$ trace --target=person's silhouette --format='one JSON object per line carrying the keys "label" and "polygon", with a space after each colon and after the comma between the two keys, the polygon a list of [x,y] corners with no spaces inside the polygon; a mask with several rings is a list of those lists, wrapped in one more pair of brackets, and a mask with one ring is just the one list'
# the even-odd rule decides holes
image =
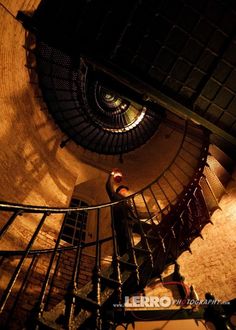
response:
{"label": "person's silhouette", "polygon": [[[114,226],[116,234],[116,238],[118,250],[119,255],[124,255],[131,246],[131,238],[132,232],[140,233],[141,231],[140,226],[141,226],[145,232],[150,229],[150,225],[142,222],[142,226],[140,223],[140,221],[137,216],[141,215],[142,217],[149,218],[149,213],[145,212],[140,213],[136,216],[133,208],[129,200],[125,200],[113,206],[113,216]],[[109,197],[112,202],[116,201],[120,201],[126,197],[128,197],[130,194],[128,186],[124,185],[119,185],[115,190],[114,183],[120,183],[122,180],[122,173],[118,170],[110,173],[106,183],[106,189]]]}

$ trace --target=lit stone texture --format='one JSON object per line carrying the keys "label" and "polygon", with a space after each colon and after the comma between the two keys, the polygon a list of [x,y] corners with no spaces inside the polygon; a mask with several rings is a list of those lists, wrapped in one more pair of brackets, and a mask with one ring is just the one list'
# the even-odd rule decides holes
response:
{"label": "lit stone texture", "polygon": [[185,282],[190,285],[193,284],[199,297],[203,299],[206,292],[211,292],[218,299],[225,301],[235,298],[236,294],[236,269],[235,265],[236,255],[236,238],[235,234],[236,230],[236,172],[234,172],[234,180],[231,180],[227,187],[227,195],[224,195],[219,204],[220,209],[215,211],[211,219],[214,225],[209,224],[203,229],[202,233],[204,240],[197,238],[191,245],[192,255],[188,252],[183,253],[179,258],[181,274],[185,277]]}

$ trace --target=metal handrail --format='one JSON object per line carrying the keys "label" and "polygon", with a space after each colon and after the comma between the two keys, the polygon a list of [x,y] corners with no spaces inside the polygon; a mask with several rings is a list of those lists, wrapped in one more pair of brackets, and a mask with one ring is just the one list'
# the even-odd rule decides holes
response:
{"label": "metal handrail", "polygon": [[[79,245],[75,245],[60,247],[58,247],[57,252],[70,251],[78,249],[78,247],[82,249],[96,245],[97,241],[94,241],[86,243],[82,243]],[[22,254],[26,251],[22,250],[1,250],[0,253],[0,257],[17,256],[23,255]],[[28,254],[29,255],[36,255],[47,254],[51,253],[56,249],[54,248],[49,248],[45,249],[40,249],[30,250]],[[112,236],[106,238],[100,239],[98,241],[99,244],[102,244],[111,240],[112,240]]]}
{"label": "metal handrail", "polygon": [[[189,243],[192,237],[192,229],[185,233],[186,214],[182,215],[185,211],[187,203],[192,200],[193,194],[198,184],[206,162],[208,141],[204,138],[195,144],[192,135],[192,124],[185,119],[180,124],[183,134],[176,151],[170,162],[154,180],[138,191],[118,201],[83,207],[53,207],[29,205],[0,201],[0,211],[14,212],[0,230],[0,238],[6,233],[17,217],[23,214],[41,214],[41,219],[25,250],[6,250],[0,251],[0,257],[2,262],[12,257],[19,260],[0,299],[0,313],[5,310],[6,305],[16,282],[24,272],[23,265],[27,258],[30,263],[30,267],[22,283],[22,289],[27,283],[28,276],[34,276],[33,270],[30,274],[35,260],[43,261],[40,257],[47,256],[46,271],[39,294],[36,298],[37,302],[33,311],[35,320],[40,320],[49,301],[53,296],[52,292],[54,277],[56,278],[61,256],[68,251],[73,252],[73,260],[70,267],[70,285],[67,289],[65,300],[66,309],[64,313],[66,327],[70,327],[71,322],[74,322],[73,317],[75,305],[75,294],[79,295],[78,290],[80,272],[84,269],[81,262],[85,247],[93,247],[94,257],[94,267],[92,271],[92,279],[89,286],[90,293],[92,293],[93,304],[98,306],[94,315],[96,322],[100,323],[101,319],[100,311],[103,281],[112,281],[117,287],[117,298],[121,296],[125,280],[123,274],[122,262],[128,264],[133,270],[131,277],[138,285],[144,285],[140,282],[143,281],[141,268],[148,267],[150,274],[155,270],[161,274],[168,262],[168,255],[176,259],[184,250],[189,249]],[[70,212],[92,211],[96,211],[96,216],[91,220],[95,222],[95,241],[85,243],[82,239],[82,224],[80,227],[79,238],[76,246],[74,241],[70,246],[61,246],[60,242],[66,217],[63,221],[55,238],[51,237],[54,247],[42,249],[31,249],[38,236],[47,217],[51,214],[59,214],[64,215]],[[132,229],[129,228],[128,219],[125,223],[124,231],[126,246],[120,244],[120,238],[117,229],[117,219],[115,219],[115,206],[126,203],[133,207],[134,215],[136,216],[140,238],[138,245],[134,242]],[[172,166],[176,167],[179,174],[179,168],[178,161],[183,160],[189,165],[189,152],[186,160],[180,153],[187,148],[187,142],[197,148],[195,158],[198,164],[181,169],[183,176],[181,173],[182,180],[177,179],[181,189],[175,189],[171,181],[171,175],[176,172]],[[112,263],[110,267],[113,273],[111,278],[103,277],[103,267],[101,263],[101,248],[103,243],[112,241],[113,248]],[[100,209],[109,208],[111,212],[110,220],[112,232],[111,237],[100,239],[100,225],[102,221]],[[135,199],[139,195],[144,204],[142,206],[149,212],[146,220],[150,220],[148,234],[144,230],[144,224],[138,211],[139,206]],[[154,205],[158,207],[158,211],[151,212],[144,194],[152,193]],[[170,234],[176,242],[176,252],[169,249]],[[163,198],[163,205],[159,206],[159,193]],[[204,132],[201,126],[196,126],[198,130]],[[21,293],[21,288],[17,294],[19,299]],[[162,186],[162,177],[165,181]],[[158,222],[153,222],[155,217]],[[127,257],[130,262],[125,262]],[[86,300],[91,301],[90,297]],[[196,231],[200,230],[196,227]]]}
{"label": "metal handrail", "polygon": [[186,120],[182,139],[179,147],[177,151],[169,165],[165,168],[159,176],[150,183],[143,188],[136,192],[124,198],[119,201],[105,203],[92,206],[80,207],[70,208],[72,207],[59,208],[43,206],[37,206],[22,204],[15,204],[10,202],[6,202],[0,201],[0,209],[7,211],[10,210],[20,210],[26,213],[42,213],[46,212],[53,213],[63,213],[80,211],[95,210],[99,208],[104,208],[119,204],[124,202],[130,200],[143,192],[148,189],[160,179],[169,168],[173,165],[181,150],[184,142],[187,131],[188,126],[188,122]]}
{"label": "metal handrail", "polygon": [[[53,287],[54,276],[57,277],[57,267],[60,261],[60,257],[64,251],[73,251],[73,263],[70,267],[70,282],[65,299],[66,308],[63,312],[65,328],[69,328],[74,316],[75,299],[79,298],[78,290],[79,276],[81,268],[81,257],[85,247],[95,246],[95,264],[92,273],[91,287],[93,295],[86,298],[88,303],[92,301],[97,306],[94,314],[97,324],[96,328],[101,330],[101,316],[100,312],[103,280],[108,280],[103,276],[101,264],[101,244],[112,240],[113,246],[113,265],[109,267],[114,271],[109,281],[117,285],[117,295],[123,283],[123,276],[121,279],[121,261],[132,266],[133,271],[131,276],[139,285],[141,278],[140,268],[149,265],[150,272],[154,270],[160,259],[160,273],[166,265],[169,254],[168,240],[172,229],[176,235],[182,235],[176,244],[178,251],[173,257],[175,260],[191,239],[192,230],[186,233],[182,229],[187,227],[185,221],[186,215],[181,218],[187,204],[193,197],[206,163],[208,141],[204,140],[200,144],[196,155],[197,165],[192,168],[190,172],[183,172],[188,179],[188,183],[181,183],[181,190],[178,194],[174,189],[176,196],[171,197],[166,194],[165,186],[161,186],[161,178],[171,173],[171,168],[180,155],[186,141],[190,137],[188,133],[189,121],[184,121],[183,135],[177,151],[169,164],[157,178],[143,188],[129,196],[119,201],[84,207],[64,207],[64,208],[19,204],[4,202],[0,202],[0,211],[9,211],[14,213],[0,231],[0,234],[4,235],[17,216],[25,213],[42,214],[41,219],[27,245],[24,251],[10,250],[0,251],[1,260],[10,257],[19,257],[19,261],[13,272],[0,300],[0,313],[4,310],[16,282],[20,277],[21,272],[25,274],[21,287],[17,294],[16,304],[27,281],[29,276],[33,276],[33,268],[34,262],[39,256],[47,254],[46,270],[35,307],[32,312],[36,321],[40,319],[50,298],[50,294]],[[88,211],[96,209],[96,216],[94,220],[96,225],[95,236],[95,241],[84,243],[82,239],[82,231],[83,221],[81,226],[77,245],[64,246],[60,245],[65,218],[55,239],[51,237],[56,245],[52,248],[31,250],[47,218],[51,213],[58,214],[65,214],[71,212]],[[139,244],[135,245],[128,227],[128,221],[124,222],[127,228],[129,245],[125,253],[130,258],[128,263],[118,247],[117,251],[118,235],[116,231],[113,206],[123,203],[125,201],[133,203],[136,217],[137,216],[141,239]],[[153,219],[144,195],[145,190],[152,192],[152,187],[157,183],[165,198],[165,206],[160,208],[156,215],[161,214],[168,208],[170,218],[156,224],[152,223],[152,234],[158,239],[153,243],[149,240],[148,235],[144,232],[142,222],[138,212],[135,197],[140,195],[149,214],[149,219]],[[101,239],[100,234],[101,214],[100,210],[107,207],[111,209],[111,218],[112,236]],[[30,266],[26,273],[23,265],[28,257]],[[168,187],[173,188],[167,177],[166,179]],[[161,256],[154,255],[156,251],[161,252]],[[10,309],[8,318],[12,315]],[[175,208],[170,208],[175,204]]]}

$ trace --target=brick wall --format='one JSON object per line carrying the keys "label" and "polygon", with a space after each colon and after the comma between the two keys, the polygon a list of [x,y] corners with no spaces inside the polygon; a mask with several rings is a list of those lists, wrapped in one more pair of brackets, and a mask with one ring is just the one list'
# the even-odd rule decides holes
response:
{"label": "brick wall", "polygon": [[225,195],[219,203],[220,209],[214,212],[212,219],[213,225],[209,224],[203,229],[202,233],[204,240],[198,238],[191,244],[192,255],[188,252],[183,253],[178,260],[181,266],[180,270],[185,279],[186,283],[193,284],[200,298],[204,298],[204,294],[207,292],[211,292],[218,299],[226,301],[236,297],[236,284],[235,280],[236,276],[236,269],[235,265],[236,253],[236,238],[235,234],[236,230],[236,170],[233,176],[234,180],[231,180],[227,187],[227,195]]}

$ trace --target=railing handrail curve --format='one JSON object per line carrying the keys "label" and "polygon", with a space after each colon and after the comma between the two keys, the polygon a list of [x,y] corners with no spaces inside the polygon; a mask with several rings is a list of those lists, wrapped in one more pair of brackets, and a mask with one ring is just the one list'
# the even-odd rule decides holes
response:
{"label": "railing handrail curve", "polygon": [[183,135],[181,142],[177,151],[172,160],[168,165],[161,173],[159,176],[150,183],[138,191],[118,201],[104,203],[91,206],[81,207],[64,207],[60,208],[58,207],[38,206],[23,204],[17,204],[9,202],[0,201],[0,209],[7,211],[14,211],[21,210],[25,213],[45,213],[45,212],[57,214],[61,214],[71,212],[84,211],[95,210],[113,206],[124,202],[125,201],[130,200],[143,192],[148,189],[160,179],[169,168],[173,165],[181,150],[186,136],[188,126],[188,122],[186,119],[185,123]]}

